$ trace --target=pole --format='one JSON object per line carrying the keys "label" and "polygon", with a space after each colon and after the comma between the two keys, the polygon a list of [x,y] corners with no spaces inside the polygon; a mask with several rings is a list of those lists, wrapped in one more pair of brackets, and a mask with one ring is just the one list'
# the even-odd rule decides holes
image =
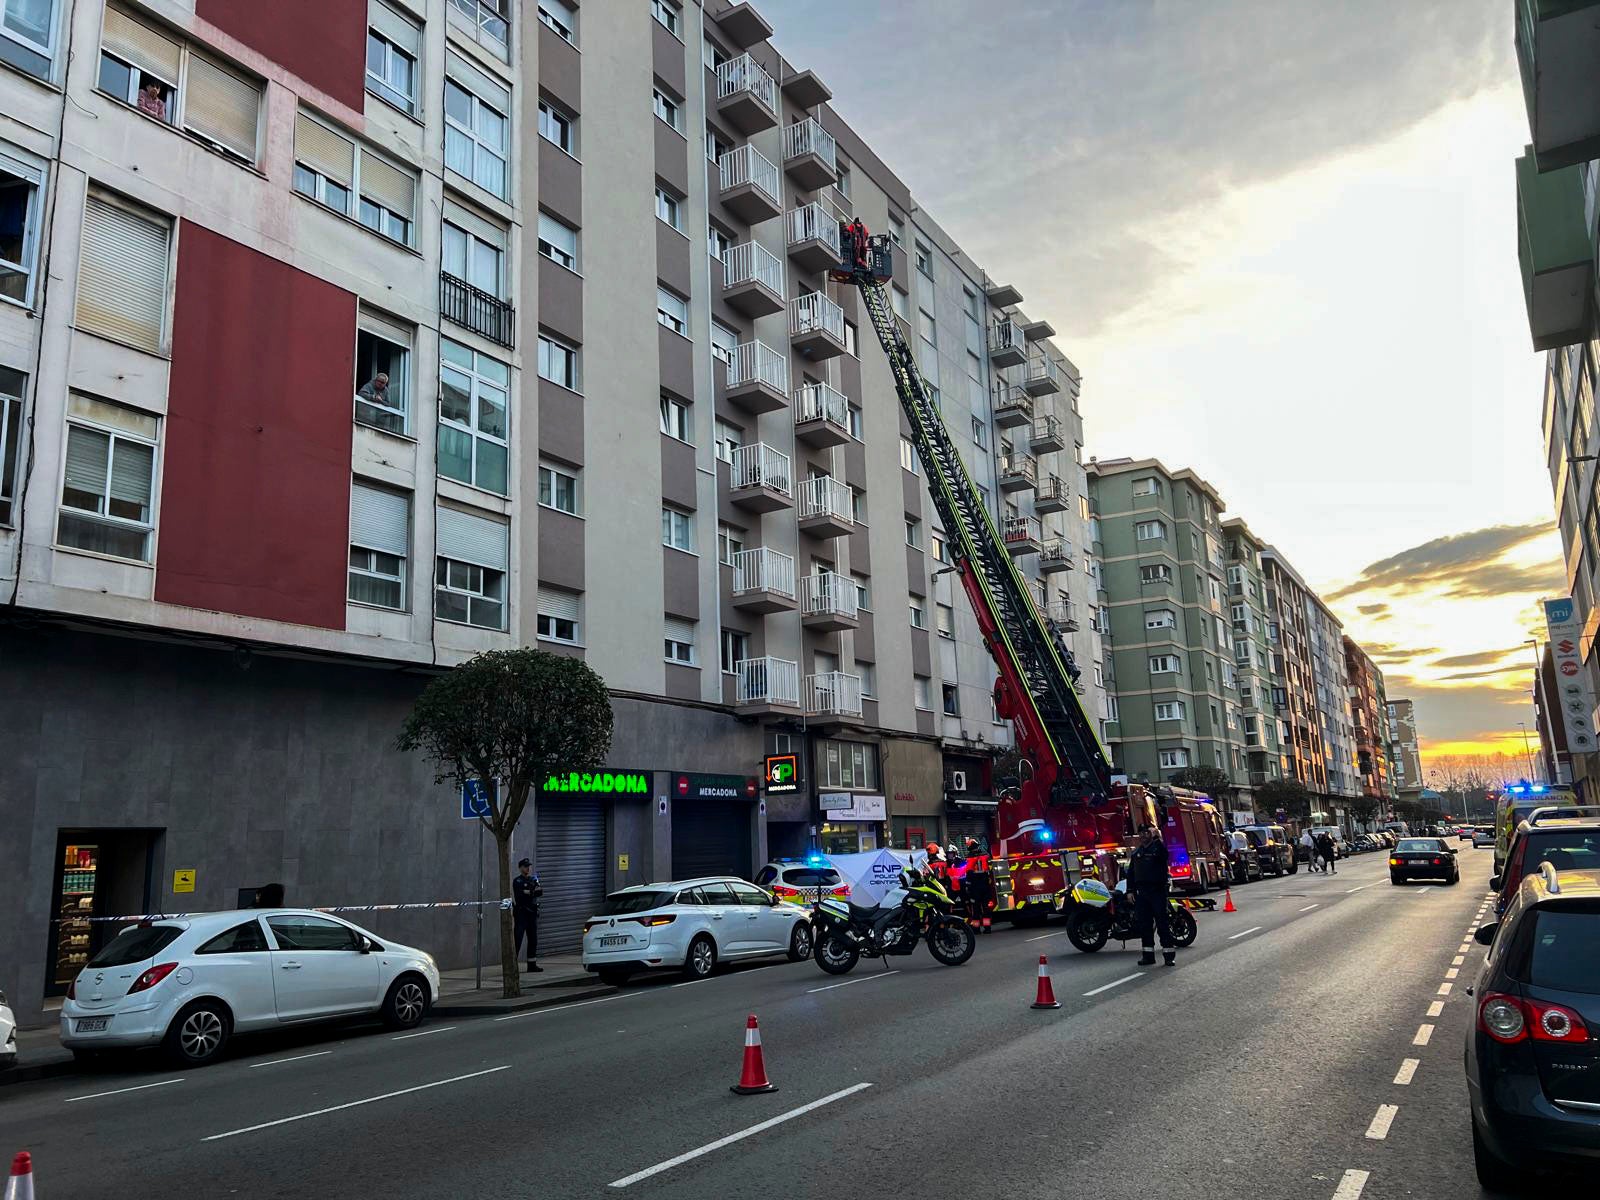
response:
{"label": "pole", "polygon": [[483,875],[484,827],[482,817],[479,817],[477,900],[477,940],[475,958],[475,989],[482,989],[483,929]]}
{"label": "pole", "polygon": [[1530,783],[1536,778],[1536,773],[1534,770],[1526,722],[1517,722],[1522,731],[1522,736],[1524,743],[1525,757],[1528,766]]}

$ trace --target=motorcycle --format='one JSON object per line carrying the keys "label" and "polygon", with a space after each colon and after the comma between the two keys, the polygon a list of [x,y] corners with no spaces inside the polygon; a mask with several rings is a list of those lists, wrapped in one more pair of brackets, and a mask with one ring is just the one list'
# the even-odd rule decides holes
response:
{"label": "motorcycle", "polygon": [[975,952],[976,936],[968,923],[955,913],[956,905],[940,880],[928,873],[915,869],[902,872],[901,883],[904,893],[898,904],[886,907],[866,908],[839,898],[825,897],[812,907],[814,957],[823,971],[840,976],[852,970],[862,956],[884,959],[892,955],[910,955],[919,941],[925,941],[932,956],[944,966],[962,966]]}
{"label": "motorcycle", "polygon": [[[1119,881],[1115,889],[1108,888],[1097,879],[1085,878],[1078,881],[1069,893],[1071,908],[1067,921],[1067,936],[1076,949],[1087,954],[1101,950],[1111,937],[1125,943],[1136,936],[1134,906],[1126,892],[1126,880]],[[1169,895],[1169,925],[1176,948],[1187,948],[1197,939],[1197,923],[1189,910],[1191,904],[1214,905],[1215,901],[1192,901]]]}

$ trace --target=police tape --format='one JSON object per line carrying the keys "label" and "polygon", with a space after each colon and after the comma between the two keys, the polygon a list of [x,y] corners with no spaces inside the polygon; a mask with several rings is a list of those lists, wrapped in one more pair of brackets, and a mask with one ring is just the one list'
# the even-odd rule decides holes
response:
{"label": "police tape", "polygon": [[[471,901],[443,901],[364,905],[330,906],[311,906],[299,908],[280,907],[277,911],[293,911],[331,913],[412,911],[458,908],[473,908],[495,906],[509,910],[512,904],[511,898],[495,900]],[[77,918],[79,920],[96,923],[122,923],[195,918],[225,912],[258,910],[210,910],[190,912],[162,912],[139,914]]]}

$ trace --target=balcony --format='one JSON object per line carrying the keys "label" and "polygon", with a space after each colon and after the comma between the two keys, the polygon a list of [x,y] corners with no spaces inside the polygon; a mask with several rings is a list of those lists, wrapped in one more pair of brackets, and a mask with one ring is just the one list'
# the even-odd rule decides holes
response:
{"label": "balcony", "polygon": [[729,497],[732,503],[752,512],[763,513],[794,507],[792,471],[789,456],[761,442],[733,447],[731,452]]}
{"label": "balcony", "polygon": [[782,90],[794,106],[803,109],[813,109],[831,100],[833,96],[831,89],[810,68],[785,75],[782,80]]}
{"label": "balcony", "polygon": [[1059,419],[1049,414],[1035,418],[1030,437],[1030,447],[1037,454],[1049,453],[1062,451],[1065,447],[1064,433]]}
{"label": "balcony", "polygon": [[737,49],[744,50],[770,38],[774,29],[757,10],[745,0],[739,0],[720,14],[715,20],[718,29]]}
{"label": "balcony", "polygon": [[800,695],[798,662],[769,657],[740,660],[735,663],[736,683],[736,704],[741,716],[779,715],[786,712],[798,714]]}
{"label": "balcony", "polygon": [[859,718],[862,714],[861,678],[856,675],[835,671],[806,676],[806,712],[809,717]]}
{"label": "balcony", "polygon": [[1027,344],[1022,327],[1008,315],[994,321],[990,327],[989,350],[992,364],[1000,369],[1020,365],[1027,360]]}
{"label": "balcony", "polygon": [[837,181],[836,147],[835,139],[813,117],[786,126],[783,136],[783,166],[790,178],[807,191],[815,191],[832,185]]}
{"label": "balcony", "polygon": [[1031,425],[1033,418],[1033,406],[1031,397],[1019,387],[1002,383],[997,386],[994,404],[994,419],[996,424],[1003,428]]}
{"label": "balcony", "polygon": [[482,336],[498,345],[508,348],[514,347],[515,311],[511,304],[449,274],[440,274],[440,300],[441,314],[445,319]]}
{"label": "balcony", "polygon": [[854,580],[830,571],[808,575],[801,580],[801,605],[802,623],[806,628],[822,632],[836,632],[856,629],[858,624],[857,592]]}
{"label": "balcony", "polygon": [[734,607],[747,612],[763,614],[794,610],[796,606],[795,575],[794,560],[781,552],[763,547],[735,552],[732,556],[732,600]]}
{"label": "balcony", "polygon": [[1006,284],[992,284],[985,287],[986,297],[992,305],[998,308],[1007,308],[1019,305],[1023,302],[1023,295],[1016,287]]}
{"label": "balcony", "polygon": [[720,64],[717,68],[717,109],[726,120],[744,134],[749,135],[774,127],[778,122],[777,85],[771,77],[748,53]]}
{"label": "balcony", "polygon": [[848,443],[851,439],[849,406],[847,397],[826,383],[805,383],[795,391],[795,438],[813,447],[825,449]]}
{"label": "balcony", "polygon": [[1530,152],[1516,161],[1518,237],[1518,251],[1533,348],[1542,351],[1579,343],[1586,338],[1592,294],[1595,250],[1585,209],[1583,174],[1587,167],[1578,164],[1540,174]]}
{"label": "balcony", "polygon": [[789,257],[804,274],[814,274],[830,269],[839,262],[839,221],[836,215],[820,203],[813,202],[788,211],[787,245]]}
{"label": "balcony", "polygon": [[1039,569],[1046,574],[1073,570],[1074,563],[1070,544],[1063,539],[1058,539],[1046,541],[1040,549]]}
{"label": "balcony", "polygon": [[1600,32],[1600,0],[1517,0],[1515,44],[1538,167],[1543,172],[1600,157]]}
{"label": "balcony", "polygon": [[1008,552],[1014,557],[1040,552],[1041,542],[1038,524],[1033,518],[1026,516],[1017,516],[1004,518],[1002,529],[1002,538]]}
{"label": "balcony", "polygon": [[1022,327],[1026,339],[1030,342],[1038,341],[1055,336],[1056,331],[1048,321],[1041,320],[1024,323]]}
{"label": "balcony", "polygon": [[1031,455],[1014,452],[1007,454],[1003,453],[999,457],[997,484],[1002,492],[1014,492],[1036,487],[1037,483],[1037,462]]}
{"label": "balcony", "polygon": [[818,290],[790,300],[790,328],[791,344],[797,352],[814,361],[824,361],[845,353],[845,320],[842,308]]}
{"label": "balcony", "polygon": [[748,242],[729,247],[723,256],[723,296],[729,305],[749,317],[756,318],[772,315],[785,307],[784,264],[757,242]]}
{"label": "balcony", "polygon": [[1048,605],[1045,614],[1047,620],[1051,623],[1060,627],[1067,633],[1077,632],[1081,628],[1073,606],[1070,602],[1058,601]]}
{"label": "balcony", "polygon": [[730,151],[718,160],[720,189],[719,196],[724,206],[746,224],[755,225],[778,216],[782,211],[780,172],[774,164],[752,146],[747,144]]}
{"label": "balcony", "polygon": [[1038,484],[1035,493],[1035,510],[1041,514],[1048,514],[1068,511],[1072,505],[1072,495],[1069,487],[1059,477],[1052,474]]}
{"label": "balcony", "polygon": [[1055,362],[1046,355],[1039,354],[1029,357],[1022,385],[1029,394],[1036,397],[1058,393],[1061,388],[1060,372]]}
{"label": "balcony", "polygon": [[788,403],[789,387],[788,361],[786,356],[758,340],[733,346],[725,367],[725,394],[728,400],[751,414],[759,415],[782,408]]}
{"label": "balcony", "polygon": [[797,516],[798,527],[802,532],[821,538],[828,539],[846,536],[854,530],[851,492],[847,485],[829,476],[814,476],[800,482]]}

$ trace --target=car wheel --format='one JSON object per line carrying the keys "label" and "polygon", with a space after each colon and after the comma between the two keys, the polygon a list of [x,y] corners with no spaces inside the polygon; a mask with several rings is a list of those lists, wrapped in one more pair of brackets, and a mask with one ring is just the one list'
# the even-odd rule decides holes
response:
{"label": "car wheel", "polygon": [[428,990],[426,982],[418,975],[407,974],[397,978],[390,987],[382,1005],[381,1014],[385,1025],[392,1029],[410,1029],[419,1024],[426,1014],[428,1007]]}
{"label": "car wheel", "polygon": [[803,920],[797,922],[792,932],[787,953],[790,962],[799,962],[811,957],[813,940],[811,928],[808,922]]}
{"label": "car wheel", "polygon": [[1390,879],[1392,885],[1399,886],[1403,882],[1401,877],[1395,874],[1391,873]]}
{"label": "car wheel", "polygon": [[621,987],[625,985],[631,976],[632,972],[629,968],[612,966],[597,968],[597,975],[600,981],[608,986]]}
{"label": "car wheel", "polygon": [[683,968],[685,975],[694,980],[705,979],[711,975],[715,967],[717,955],[715,945],[709,936],[703,934],[696,937],[689,946]]}
{"label": "car wheel", "polygon": [[1293,875],[1298,873],[1300,863],[1297,859],[1291,866],[1289,870],[1289,874]]}
{"label": "car wheel", "polygon": [[176,1067],[194,1067],[206,1065],[217,1058],[228,1041],[231,1027],[231,1014],[222,1004],[213,1000],[201,1000],[182,1009],[170,1024],[162,1043],[163,1052]]}
{"label": "car wheel", "polygon": [[1472,1121],[1472,1134],[1474,1165],[1479,1184],[1487,1191],[1518,1194],[1526,1181],[1521,1175],[1496,1156],[1483,1139],[1479,1131],[1476,1121]]}
{"label": "car wheel", "polygon": [[1446,880],[1446,885],[1455,885],[1459,883],[1460,879],[1459,871],[1455,871]]}

